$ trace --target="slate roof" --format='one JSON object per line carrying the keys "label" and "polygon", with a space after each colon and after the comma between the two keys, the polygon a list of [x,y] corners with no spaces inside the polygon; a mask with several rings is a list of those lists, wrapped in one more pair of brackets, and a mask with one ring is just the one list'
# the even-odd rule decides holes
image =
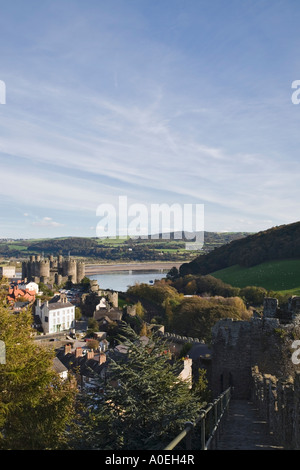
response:
{"label": "slate roof", "polygon": [[209,356],[211,355],[211,351],[207,345],[203,343],[195,343],[187,353],[190,358],[194,360],[199,359],[197,358],[205,356]]}
{"label": "slate roof", "polygon": [[58,357],[54,357],[53,362],[54,370],[58,373],[66,372],[68,370],[66,366],[62,363]]}
{"label": "slate roof", "polygon": [[74,307],[74,305],[69,302],[64,303],[62,302],[53,302],[48,304],[48,309],[51,310],[63,309],[71,307]]}
{"label": "slate roof", "polygon": [[92,377],[96,374],[100,375],[101,371],[107,366],[107,362],[100,364],[96,354],[94,359],[88,359],[86,354],[82,356],[77,358],[73,352],[65,354],[63,349],[57,353],[57,357],[67,369],[75,370],[79,368],[81,374],[88,377]]}

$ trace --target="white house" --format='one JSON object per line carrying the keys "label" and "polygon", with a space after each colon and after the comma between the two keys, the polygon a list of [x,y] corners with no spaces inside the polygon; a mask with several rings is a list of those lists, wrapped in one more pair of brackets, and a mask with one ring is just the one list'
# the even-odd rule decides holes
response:
{"label": "white house", "polygon": [[39,287],[37,283],[33,282],[30,282],[26,284],[26,289],[28,289],[30,291],[35,291],[37,295],[39,292]]}
{"label": "white house", "polygon": [[96,311],[99,311],[101,309],[107,309],[107,302],[105,298],[103,296],[100,300],[99,304],[97,305],[96,306]]}
{"label": "white house", "polygon": [[56,373],[60,376],[62,380],[66,380],[68,377],[68,370],[60,360],[56,357],[53,360],[53,367]]}
{"label": "white house", "polygon": [[16,278],[16,270],[15,266],[0,266],[0,278],[5,277],[9,279],[14,278]]}
{"label": "white house", "polygon": [[73,329],[75,328],[75,306],[65,300],[64,301],[56,302],[51,303],[47,301],[42,304],[38,298],[35,312],[39,317],[41,321],[43,330],[45,334],[50,333],[55,333]]}
{"label": "white house", "polygon": [[185,381],[189,384],[189,388],[193,387],[192,386],[192,359],[188,357],[185,357],[183,361],[183,368],[179,375],[179,378],[184,381]]}

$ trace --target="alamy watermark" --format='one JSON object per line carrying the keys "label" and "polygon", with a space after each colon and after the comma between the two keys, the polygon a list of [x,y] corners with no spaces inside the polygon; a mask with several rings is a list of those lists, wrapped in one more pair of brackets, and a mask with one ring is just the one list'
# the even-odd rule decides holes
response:
{"label": "alamy watermark", "polygon": [[6,346],[4,341],[0,340],[0,364],[6,364]]}
{"label": "alamy watermark", "polygon": [[292,94],[291,99],[293,104],[299,104],[300,102],[300,80],[294,80],[292,83],[291,88],[295,89],[295,90]]}
{"label": "alamy watermark", "polygon": [[6,85],[4,81],[0,80],[0,104],[6,104]]}
{"label": "alamy watermark", "polygon": [[127,196],[119,196],[118,207],[113,204],[105,203],[98,205],[96,212],[96,216],[101,218],[97,225],[96,229],[97,237],[120,238],[126,237],[146,239],[168,239],[172,238],[186,241],[185,246],[186,250],[199,250],[203,247],[204,237],[204,204],[182,204],[175,203],[171,205],[165,203],[159,204],[149,204],[148,206],[142,203],[128,204]]}
{"label": "alamy watermark", "polygon": [[300,364],[300,357],[299,359],[300,351],[300,340],[294,340],[292,344],[292,348],[295,349],[297,349],[293,352],[292,356],[292,360],[293,364]]}

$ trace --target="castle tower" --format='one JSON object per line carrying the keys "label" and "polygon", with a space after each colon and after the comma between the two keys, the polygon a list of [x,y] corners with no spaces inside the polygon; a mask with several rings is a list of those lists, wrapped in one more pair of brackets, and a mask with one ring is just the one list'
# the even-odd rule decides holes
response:
{"label": "castle tower", "polygon": [[26,262],[22,262],[22,278],[23,280],[27,279],[28,276],[27,271],[28,273],[27,268],[27,264]]}
{"label": "castle tower", "polygon": [[85,276],[85,263],[83,262],[78,262],[77,265],[77,283],[80,283],[81,281]]}
{"label": "castle tower", "polygon": [[35,255],[31,255],[30,257],[30,261],[27,264],[27,278],[28,280],[33,279],[33,278],[36,274],[35,273],[35,267],[36,257]]}
{"label": "castle tower", "polygon": [[62,276],[61,274],[55,273],[54,281],[57,286],[60,286],[61,285],[63,281]]}
{"label": "castle tower", "polygon": [[50,269],[53,268],[54,260],[54,259],[53,255],[49,255],[48,260],[49,258],[50,268]]}
{"label": "castle tower", "polygon": [[118,292],[108,292],[108,299],[110,303],[111,303],[113,307],[118,308]]}
{"label": "castle tower", "polygon": [[62,274],[63,274],[63,257],[62,255],[58,255],[57,264],[57,268],[59,273]]}
{"label": "castle tower", "polygon": [[47,278],[48,280],[50,276],[50,262],[48,259],[44,259],[37,262],[38,266],[38,270],[39,274],[36,276],[40,277],[42,282],[47,282]]}
{"label": "castle tower", "polygon": [[67,277],[69,279],[74,283],[78,282],[77,281],[77,264],[75,260],[69,259],[67,260],[65,260],[63,264],[63,276]]}

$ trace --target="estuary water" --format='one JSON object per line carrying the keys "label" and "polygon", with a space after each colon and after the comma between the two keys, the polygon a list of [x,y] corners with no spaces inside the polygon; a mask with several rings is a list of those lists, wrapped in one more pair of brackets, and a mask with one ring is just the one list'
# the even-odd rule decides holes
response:
{"label": "estuary water", "polygon": [[135,283],[144,283],[152,285],[155,280],[159,280],[166,277],[168,270],[164,272],[158,271],[130,271],[121,271],[109,273],[109,272],[98,274],[89,275],[88,277],[93,280],[97,280],[98,284],[101,289],[110,289],[115,291],[126,292],[129,287],[135,285]]}

